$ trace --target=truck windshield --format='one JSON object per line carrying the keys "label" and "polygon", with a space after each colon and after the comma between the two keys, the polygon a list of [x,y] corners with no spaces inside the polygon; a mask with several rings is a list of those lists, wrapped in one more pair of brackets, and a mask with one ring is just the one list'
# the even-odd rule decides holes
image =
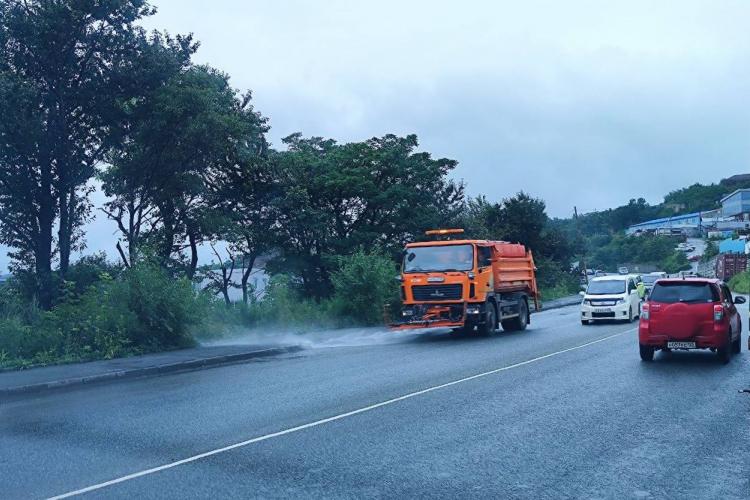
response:
{"label": "truck windshield", "polygon": [[473,269],[474,257],[473,245],[464,244],[466,245],[443,245],[424,247],[417,247],[407,248],[404,260],[404,272],[408,273],[417,272],[428,272],[432,271],[436,272],[447,271],[468,271]]}
{"label": "truck windshield", "polygon": [[598,281],[591,281],[586,292],[589,295],[621,294],[625,292],[625,280],[602,280]]}
{"label": "truck windshield", "polygon": [[715,302],[719,300],[718,294],[714,287],[707,283],[658,283],[654,288],[649,298],[650,301],[664,303],[675,303],[679,302],[688,303],[706,303]]}
{"label": "truck windshield", "polygon": [[641,277],[644,284],[651,284],[655,283],[659,278],[660,280],[660,276],[654,275],[645,275]]}

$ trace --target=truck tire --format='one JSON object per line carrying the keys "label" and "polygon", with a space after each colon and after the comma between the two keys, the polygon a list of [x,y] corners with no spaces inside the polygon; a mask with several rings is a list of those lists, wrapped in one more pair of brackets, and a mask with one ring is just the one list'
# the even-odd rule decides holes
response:
{"label": "truck tire", "polygon": [[486,308],[485,321],[477,326],[478,333],[483,336],[489,336],[493,334],[496,328],[497,321],[497,317],[495,308],[494,303],[488,302]]}
{"label": "truck tire", "polygon": [[519,310],[519,316],[517,317],[502,321],[502,326],[504,331],[521,331],[525,330],[528,324],[528,308],[527,303],[525,299],[520,299]]}

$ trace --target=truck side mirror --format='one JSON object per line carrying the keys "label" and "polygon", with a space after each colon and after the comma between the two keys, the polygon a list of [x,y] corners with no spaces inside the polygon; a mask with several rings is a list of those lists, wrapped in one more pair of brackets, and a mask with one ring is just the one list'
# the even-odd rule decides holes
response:
{"label": "truck side mirror", "polygon": [[583,297],[584,296],[586,295],[585,291],[581,291],[580,290],[579,295]]}
{"label": "truck side mirror", "polygon": [[746,298],[741,296],[736,296],[738,297],[734,297],[734,304],[742,304],[746,303]]}

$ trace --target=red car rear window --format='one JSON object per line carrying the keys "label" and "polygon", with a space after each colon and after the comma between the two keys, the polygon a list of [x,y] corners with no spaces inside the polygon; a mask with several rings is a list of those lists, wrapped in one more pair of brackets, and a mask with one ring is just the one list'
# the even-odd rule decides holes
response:
{"label": "red car rear window", "polygon": [[707,283],[657,283],[654,287],[649,297],[649,300],[662,303],[675,303],[679,302],[692,303],[703,303],[716,302],[720,300],[719,294],[715,287]]}

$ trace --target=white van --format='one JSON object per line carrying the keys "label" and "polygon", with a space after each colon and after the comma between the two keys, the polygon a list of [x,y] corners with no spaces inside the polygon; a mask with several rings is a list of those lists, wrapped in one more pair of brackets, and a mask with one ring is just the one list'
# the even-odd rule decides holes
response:
{"label": "white van", "polygon": [[631,322],[640,315],[641,301],[637,290],[635,281],[632,276],[605,276],[595,278],[591,280],[585,293],[583,291],[583,300],[581,304],[581,323],[586,326],[592,322],[606,320],[614,320]]}

